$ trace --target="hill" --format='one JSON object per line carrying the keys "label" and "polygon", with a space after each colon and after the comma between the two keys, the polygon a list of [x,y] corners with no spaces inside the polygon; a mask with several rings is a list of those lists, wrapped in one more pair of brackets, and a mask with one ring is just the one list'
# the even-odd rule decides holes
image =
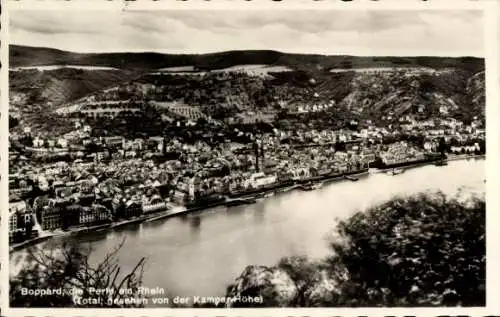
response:
{"label": "hill", "polygon": [[9,75],[11,92],[25,94],[29,104],[50,102],[54,104],[58,104],[73,100],[107,87],[128,80],[133,73],[129,71],[119,70],[86,70],[66,68],[47,71],[30,70],[20,71],[11,71]]}
{"label": "hill", "polygon": [[292,54],[269,50],[252,50],[230,51],[206,54],[165,54],[148,52],[136,53],[75,53],[50,48],[46,48],[11,45],[9,49],[10,61],[10,67],[50,65],[80,65],[110,67],[133,69],[157,69],[170,67],[191,66],[205,70],[225,68],[240,65],[248,65],[257,64],[281,66],[286,66],[298,70],[305,70],[309,71],[342,68],[387,67],[429,67],[437,69],[448,68],[459,68],[475,73],[484,70],[484,60],[480,58],[468,57],[453,58],[449,57],[361,57],[341,55],[335,56],[312,54]]}
{"label": "hill", "polygon": [[50,131],[57,127],[65,128],[65,130],[70,130],[71,124],[62,119],[58,121],[58,117],[53,115],[53,110],[60,105],[97,92],[107,87],[121,84],[135,76],[135,72],[124,70],[88,70],[65,68],[46,71],[31,70],[15,71],[9,71],[10,101],[9,110],[11,114],[21,119],[21,122],[30,126],[35,130]]}
{"label": "hill", "polygon": [[[475,115],[484,118],[485,99],[484,60],[479,58],[405,57],[364,57],[291,54],[274,51],[234,51],[197,55],[174,55],[154,53],[127,53],[81,54],[45,48],[11,46],[11,69],[10,73],[11,113],[21,117],[21,122],[41,129],[50,128],[55,117],[53,110],[69,106],[82,97],[91,97],[96,101],[143,100],[172,103],[195,108],[199,112],[221,121],[245,121],[247,117],[261,118],[274,121],[279,126],[337,127],[350,119],[373,119],[387,123],[404,115],[412,114],[425,118],[445,115],[469,122]],[[42,65],[94,66],[92,69],[43,67],[43,70],[31,69],[13,70],[17,67],[36,67]],[[303,111],[304,107],[311,109],[321,105],[321,111]]]}
{"label": "hill", "polygon": [[[484,72],[475,74],[463,69],[451,68],[439,70],[420,68],[409,69],[373,69],[369,71],[316,72],[312,73],[297,71],[269,72],[269,77],[261,78],[243,73],[220,73],[213,72],[202,77],[172,74],[148,74],[139,78],[133,83],[120,87],[122,99],[139,99],[146,92],[148,99],[172,102],[181,101],[191,106],[203,108],[209,114],[220,119],[244,111],[254,111],[270,107],[276,109],[284,107],[294,112],[305,106],[336,104],[326,112],[334,112],[333,117],[338,117],[339,113],[351,114],[359,118],[380,118],[384,116],[396,117],[413,114],[429,118],[442,114],[457,117],[466,121],[474,116],[484,115]],[[98,95],[98,99],[115,100],[119,93],[104,92]],[[304,115],[300,113],[300,120],[304,120]]]}

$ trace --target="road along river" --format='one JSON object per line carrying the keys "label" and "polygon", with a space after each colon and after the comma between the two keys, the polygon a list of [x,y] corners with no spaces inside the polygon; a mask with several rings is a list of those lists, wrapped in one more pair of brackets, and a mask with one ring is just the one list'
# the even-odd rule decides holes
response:
{"label": "road along river", "polygon": [[[315,191],[292,191],[261,200],[255,204],[233,207],[219,207],[177,217],[127,226],[109,231],[96,232],[80,236],[70,236],[55,238],[34,247],[46,247],[59,243],[63,240],[78,239],[79,243],[90,243],[93,248],[92,257],[96,262],[126,237],[125,243],[119,254],[120,265],[125,272],[132,269],[141,257],[147,257],[143,285],[152,288],[159,287],[165,289],[170,296],[223,296],[226,288],[247,266],[252,264],[273,265],[283,256],[304,254],[312,258],[320,258],[329,253],[327,239],[339,219],[345,219],[358,210],[362,210],[397,195],[405,195],[431,190],[439,190],[447,194],[456,195],[459,190],[465,193],[485,193],[485,159],[453,161],[446,166],[430,165],[407,170],[403,174],[392,176],[384,173],[373,174],[354,182],[346,180],[326,185]],[[22,265],[26,250],[20,250],[11,254],[11,273]]]}

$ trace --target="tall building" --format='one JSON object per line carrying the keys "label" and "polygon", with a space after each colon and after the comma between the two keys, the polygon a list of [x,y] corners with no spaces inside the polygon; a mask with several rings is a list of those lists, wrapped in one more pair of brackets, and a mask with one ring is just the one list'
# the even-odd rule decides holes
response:
{"label": "tall building", "polygon": [[188,191],[189,197],[191,200],[195,198],[195,190],[194,177],[192,177],[189,182],[188,189]]}
{"label": "tall building", "polygon": [[44,206],[41,212],[40,222],[43,230],[52,230],[61,228],[63,224],[62,213],[62,208],[53,200],[49,200],[49,206]]}
{"label": "tall building", "polygon": [[167,152],[167,148],[168,140],[167,142],[167,138],[166,134],[163,138],[162,150],[162,154],[165,156]]}
{"label": "tall building", "polygon": [[264,163],[264,152],[265,154],[263,142],[260,140],[256,140],[254,143],[253,148],[254,146],[254,151],[256,163],[255,167],[256,171],[256,172],[260,172],[262,167]]}
{"label": "tall building", "polygon": [[259,146],[257,141],[255,141],[253,145],[254,149],[255,158],[256,164],[255,166],[256,172],[260,172],[259,159]]}
{"label": "tall building", "polygon": [[259,158],[261,162],[260,165],[262,169],[264,166],[264,156],[265,152],[264,149],[264,145],[262,141],[261,139],[260,146]]}

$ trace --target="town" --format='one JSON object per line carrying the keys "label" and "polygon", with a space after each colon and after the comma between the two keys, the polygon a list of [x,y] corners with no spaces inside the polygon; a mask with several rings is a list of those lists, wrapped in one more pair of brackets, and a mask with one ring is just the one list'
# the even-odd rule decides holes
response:
{"label": "town", "polygon": [[[94,112],[87,107],[80,109],[78,115],[69,115],[74,128],[62,136],[54,137],[34,133],[29,126],[10,136],[9,199],[9,240],[15,244],[41,236],[78,229],[139,221],[160,215],[167,216],[179,210],[197,210],[220,204],[232,205],[252,202],[271,194],[296,188],[310,190],[313,183],[347,178],[353,180],[375,170],[390,170],[390,166],[403,166],[415,164],[438,163],[457,155],[480,155],[485,153],[485,137],[484,122],[476,117],[466,123],[444,115],[424,120],[414,115],[404,115],[382,127],[369,120],[350,120],[349,128],[304,130],[272,128],[251,131],[220,124],[193,111],[186,111],[173,119],[169,118],[174,134],[128,138],[122,135],[97,135],[90,123],[97,115],[111,120],[123,111],[141,112],[152,105],[127,101],[118,106],[94,108]],[[301,106],[298,112],[327,110],[327,106]]]}

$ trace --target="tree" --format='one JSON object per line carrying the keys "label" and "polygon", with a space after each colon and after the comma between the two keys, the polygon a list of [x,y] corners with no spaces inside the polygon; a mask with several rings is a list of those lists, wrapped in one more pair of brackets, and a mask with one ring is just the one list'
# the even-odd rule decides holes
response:
{"label": "tree", "polygon": [[443,155],[447,152],[448,148],[449,148],[444,139],[445,138],[440,138],[439,141],[438,145],[438,149],[437,149],[440,154]]}
{"label": "tree", "polygon": [[[102,261],[95,265],[91,265],[89,259],[92,249],[81,245],[65,243],[58,247],[54,247],[49,250],[35,249],[29,249],[26,266],[14,277],[10,278],[10,306],[15,307],[108,307],[112,308],[123,307],[142,307],[141,300],[141,295],[138,290],[142,283],[143,268],[145,263],[145,258],[141,258],[133,269],[126,274],[122,274],[118,261],[117,255],[124,243],[124,239],[117,247],[106,255]],[[23,294],[24,290],[62,290],[58,293],[42,296],[35,294]],[[78,302],[78,298],[83,299],[87,298],[100,299],[100,304],[91,303],[85,304]],[[99,294],[90,292],[92,288],[114,290],[111,294]],[[121,294],[119,290],[131,290],[128,295]],[[139,299],[134,302],[124,302],[132,298]]]}
{"label": "tree", "polygon": [[11,129],[15,127],[19,124],[19,119],[11,116],[9,114],[9,129]]}
{"label": "tree", "polygon": [[[328,306],[332,307],[401,306],[485,306],[485,198],[472,197],[465,201],[447,197],[441,193],[426,193],[405,197],[398,197],[358,213],[338,224],[335,231],[337,235],[331,243],[332,254],[323,260],[309,261],[303,257],[285,258],[278,265],[269,268],[252,266],[247,268],[232,287],[228,288],[228,296],[239,296],[253,285],[268,292],[262,294],[264,301],[278,302],[283,306]],[[274,298],[271,289],[298,290],[296,295],[293,291],[290,296]],[[275,278],[266,280],[261,278],[263,269],[270,270]]]}
{"label": "tree", "polygon": [[334,254],[329,261],[336,270],[341,267],[346,270],[348,277],[341,285],[341,292],[344,296],[339,304],[347,306],[453,306],[457,305],[470,306],[481,306],[485,304],[485,201],[478,198],[472,198],[465,204],[455,199],[449,199],[440,192],[433,195],[421,194],[405,198],[396,198],[372,208],[365,212],[360,212],[338,225],[337,231],[342,239],[331,244]]}

